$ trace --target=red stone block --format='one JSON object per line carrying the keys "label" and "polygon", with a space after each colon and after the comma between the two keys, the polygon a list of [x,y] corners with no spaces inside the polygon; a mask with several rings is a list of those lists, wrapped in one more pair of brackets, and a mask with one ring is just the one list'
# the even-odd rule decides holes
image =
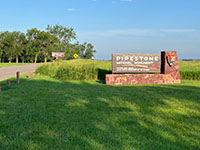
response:
{"label": "red stone block", "polygon": [[[161,72],[161,73],[166,74],[171,74],[174,79],[179,80],[180,80],[180,75],[179,70],[178,59],[176,51],[166,51],[161,53],[162,57],[163,61],[162,59],[162,64],[163,68]],[[174,65],[170,65],[170,63],[169,59],[173,59],[175,60],[171,60],[171,63]]]}

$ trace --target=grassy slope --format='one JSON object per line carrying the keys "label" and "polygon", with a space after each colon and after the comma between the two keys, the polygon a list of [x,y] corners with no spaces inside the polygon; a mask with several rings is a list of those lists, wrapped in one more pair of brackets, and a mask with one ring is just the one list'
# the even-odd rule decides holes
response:
{"label": "grassy slope", "polygon": [[[22,149],[38,150],[42,149],[47,150],[64,150],[69,149],[86,150],[147,150],[184,150],[188,149],[195,150],[200,149],[200,90],[200,81],[183,81],[183,83],[178,85],[147,85],[143,86],[139,85],[131,86],[109,86],[92,81],[59,81],[49,77],[41,76],[33,79],[28,79],[24,78],[18,86],[13,80],[11,87],[3,87],[3,91],[0,94],[0,149],[5,150],[24,150]],[[5,82],[0,84],[4,86]]]}
{"label": "grassy slope", "polygon": [[0,63],[0,68],[5,67],[14,66],[18,66],[23,65],[30,64],[32,63]]}

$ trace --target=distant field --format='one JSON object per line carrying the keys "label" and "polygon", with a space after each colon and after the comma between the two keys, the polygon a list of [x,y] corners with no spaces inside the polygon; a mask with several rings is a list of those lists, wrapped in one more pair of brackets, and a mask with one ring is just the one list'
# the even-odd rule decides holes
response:
{"label": "distant field", "polygon": [[5,67],[13,66],[17,66],[30,64],[32,63],[0,63],[0,68]]}
{"label": "distant field", "polygon": [[200,61],[179,61],[180,71],[200,71]]}
{"label": "distant field", "polygon": [[181,79],[196,80],[200,80],[200,61],[180,61],[179,64],[180,65],[180,69]]}

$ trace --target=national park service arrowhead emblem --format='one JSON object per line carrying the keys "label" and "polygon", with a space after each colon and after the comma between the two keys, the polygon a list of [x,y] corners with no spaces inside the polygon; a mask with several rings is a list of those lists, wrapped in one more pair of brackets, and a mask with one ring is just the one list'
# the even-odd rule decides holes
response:
{"label": "national park service arrowhead emblem", "polygon": [[177,60],[177,59],[176,55],[172,54],[170,55],[168,55],[167,58],[168,63],[171,68],[175,63]]}

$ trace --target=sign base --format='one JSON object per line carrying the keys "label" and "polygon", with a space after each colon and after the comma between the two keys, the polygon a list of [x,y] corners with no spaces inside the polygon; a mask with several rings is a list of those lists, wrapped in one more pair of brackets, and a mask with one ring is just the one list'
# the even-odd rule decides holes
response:
{"label": "sign base", "polygon": [[171,74],[107,74],[106,77],[106,84],[114,85],[127,84],[168,84],[177,83],[181,83],[180,79],[178,79],[174,78]]}

